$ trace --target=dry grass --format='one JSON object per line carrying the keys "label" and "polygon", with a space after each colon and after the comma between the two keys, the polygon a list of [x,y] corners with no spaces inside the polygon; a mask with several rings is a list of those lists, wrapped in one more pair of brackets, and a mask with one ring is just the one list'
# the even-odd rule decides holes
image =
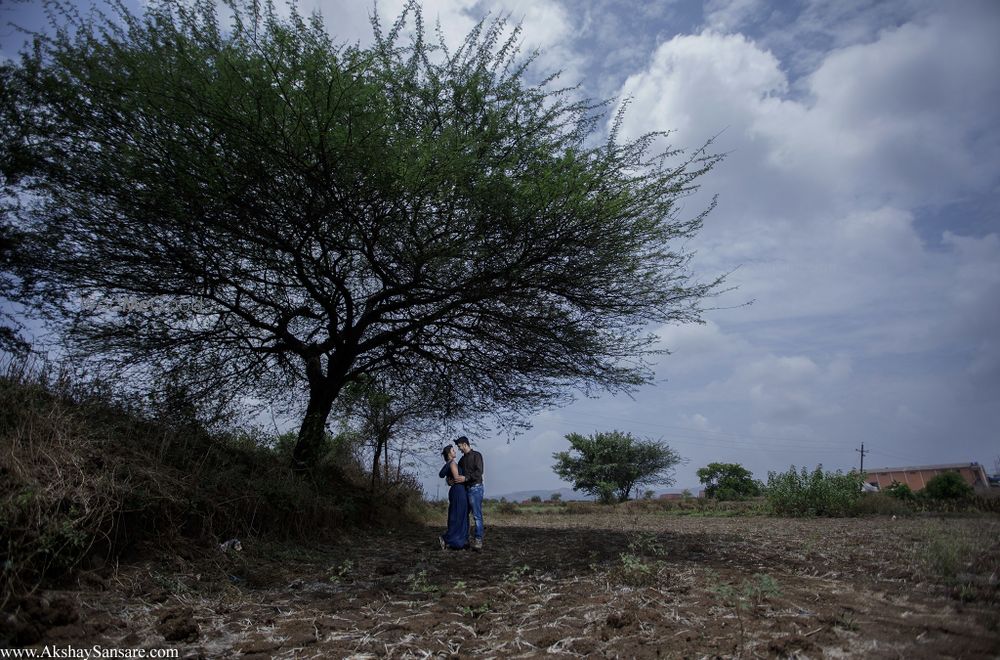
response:
{"label": "dry grass", "polygon": [[23,362],[6,362],[0,372],[0,526],[4,531],[0,545],[0,605],[17,617],[0,620],[0,643],[34,638],[37,632],[22,625],[38,601],[37,591],[76,579],[81,571],[115,563],[119,557],[163,551],[194,556],[232,536],[300,540],[336,538],[359,523],[370,524],[371,518],[389,522],[407,519],[414,492],[405,488],[375,499],[345,476],[345,466],[331,461],[320,466],[308,480],[292,474],[287,461],[250,432],[210,432],[193,420],[173,419],[167,414],[130,405],[99,383],[76,381],[45,367]]}
{"label": "dry grass", "polygon": [[[333,546],[308,548],[278,544],[247,547],[243,556],[227,564],[212,556],[122,568],[108,590],[52,594],[77,598],[88,622],[70,635],[55,628],[49,640],[166,645],[211,657],[257,652],[274,657],[426,657],[453,654],[474,657],[610,656],[615,657],[739,657],[810,656],[977,657],[1000,652],[996,591],[985,588],[964,601],[949,578],[925,554],[937,538],[962,538],[963,553],[954,574],[975,576],[985,586],[995,577],[1000,521],[994,517],[875,519],[676,518],[644,513],[622,515],[621,511],[577,516],[495,516],[489,519],[486,552],[440,552],[434,541],[436,527],[419,527],[355,536]],[[163,639],[177,622],[196,628],[194,635],[167,643]]]}
{"label": "dry grass", "polygon": [[[3,605],[12,615],[0,620],[0,643],[175,647],[187,654],[214,657],[250,654],[278,657],[427,657],[453,654],[488,657],[606,656],[615,657],[743,657],[812,656],[975,657],[1000,654],[1000,519],[996,515],[879,517],[844,519],[785,519],[761,516],[758,503],[636,502],[610,507],[580,503],[487,509],[486,552],[440,552],[435,540],[445,513],[437,510],[431,524],[364,530],[344,524],[370,514],[356,500],[332,499],[328,493],[349,487],[331,477],[312,482],[293,479],[277,456],[248,438],[154,423],[128,407],[55,376],[40,378],[9,374],[0,380],[0,510],[4,531]],[[222,554],[216,542],[233,535],[244,539],[243,553]],[[153,552],[121,554],[145,547]]]}

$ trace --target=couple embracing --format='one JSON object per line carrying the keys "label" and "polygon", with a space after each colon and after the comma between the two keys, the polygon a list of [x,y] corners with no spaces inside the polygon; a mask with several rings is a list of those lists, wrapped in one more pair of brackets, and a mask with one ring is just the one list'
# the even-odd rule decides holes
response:
{"label": "couple embracing", "polygon": [[461,436],[454,442],[463,455],[456,463],[456,449],[450,444],[441,451],[445,462],[438,476],[446,479],[449,486],[448,528],[445,534],[439,537],[439,542],[442,549],[463,549],[469,547],[469,512],[474,519],[475,531],[471,544],[472,550],[482,551],[484,529],[482,511],[482,503],[484,494],[483,477],[484,466],[482,455],[477,451],[473,450],[467,437]]}

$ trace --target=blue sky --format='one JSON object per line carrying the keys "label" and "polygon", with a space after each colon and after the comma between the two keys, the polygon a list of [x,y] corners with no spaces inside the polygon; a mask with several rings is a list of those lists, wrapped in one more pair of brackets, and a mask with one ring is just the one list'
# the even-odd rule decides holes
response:
{"label": "blue sky", "polygon": [[[661,343],[672,352],[656,366],[658,382],[627,397],[589,399],[535,417],[533,428],[509,444],[503,436],[473,438],[486,458],[489,493],[565,487],[551,471],[552,453],[566,448],[565,433],[617,429],[667,441],[688,460],[677,472],[677,487],[696,487],[695,469],[712,461],[741,462],[762,479],[769,470],[821,463],[829,469],[856,466],[860,442],[865,442],[868,467],[980,461],[990,470],[1000,454],[1000,27],[1000,2],[982,1],[863,0],[774,2],[754,0],[572,2],[555,0],[435,0],[424,3],[426,17],[439,19],[451,44],[488,12],[508,12],[523,23],[525,46],[542,49],[537,71],[562,70],[564,83],[581,83],[585,96],[632,98],[623,131],[630,137],[652,130],[673,130],[673,146],[691,149],[718,135],[714,148],[730,155],[702,181],[702,192],[685,202],[694,214],[715,194],[720,202],[691,248],[697,252],[694,267],[706,276],[735,269],[729,283],[740,288],[717,300],[704,325],[658,328]],[[331,32],[344,41],[368,41],[370,4],[328,0],[300,0],[303,11],[320,10]],[[3,21],[36,22],[39,10],[32,4],[3,6]],[[435,494],[437,461],[428,451],[428,465],[420,468],[428,494]],[[396,16],[401,0],[379,3],[382,16]],[[7,55],[17,40],[6,27],[0,40]]]}

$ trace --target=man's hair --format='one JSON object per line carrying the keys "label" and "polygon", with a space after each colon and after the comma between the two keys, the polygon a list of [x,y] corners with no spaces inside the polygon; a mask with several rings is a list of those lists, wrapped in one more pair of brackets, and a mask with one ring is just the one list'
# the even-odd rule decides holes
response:
{"label": "man's hair", "polygon": [[442,449],[442,453],[443,457],[447,462],[448,459],[448,455],[453,445],[449,444]]}
{"label": "man's hair", "polygon": [[460,436],[455,442],[456,445],[460,445],[463,444],[472,446],[469,440],[466,436]]}

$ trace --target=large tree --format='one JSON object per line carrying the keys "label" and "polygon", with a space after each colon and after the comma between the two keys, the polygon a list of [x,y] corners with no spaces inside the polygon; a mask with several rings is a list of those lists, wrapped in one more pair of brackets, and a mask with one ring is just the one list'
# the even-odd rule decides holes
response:
{"label": "large tree", "polygon": [[[20,335],[22,325],[8,309],[8,304],[16,289],[16,283],[12,273],[15,256],[23,249],[18,233],[12,223],[14,208],[14,185],[16,181],[6,176],[0,167],[0,351],[23,355],[29,351],[30,345]],[[0,66],[0,107],[7,107],[15,103],[15,88],[9,82],[13,74],[12,68],[8,66]],[[19,141],[21,127],[2,120],[0,124],[0,144],[13,144]],[[0,152],[8,160],[16,158],[16,149],[2,148]],[[10,9],[0,5],[0,10]]]}
{"label": "large tree", "polygon": [[658,441],[637,439],[629,433],[613,432],[597,432],[589,436],[573,433],[567,435],[566,439],[571,445],[571,450],[553,453],[555,462],[553,469],[559,477],[573,484],[573,490],[581,490],[607,503],[616,499],[626,502],[634,489],[649,485],[669,485],[673,483],[672,469],[681,461],[680,456],[668,446]]}
{"label": "large tree", "polygon": [[230,0],[231,25],[221,25],[215,0],[152,0],[139,17],[120,7],[112,17],[80,18],[65,4],[49,36],[38,36],[17,64],[4,64],[5,100],[0,118],[9,128],[0,156],[4,177],[17,183],[19,229],[28,232],[33,250],[22,255],[27,296],[61,326],[78,360],[94,356],[140,381],[156,369],[198,375],[189,388],[208,396],[288,397],[303,407],[295,457],[302,466],[314,462],[331,408],[345,385],[366,375],[390,382],[413,381],[434,392],[442,415],[499,412],[524,414],[594,389],[627,390],[649,381],[650,323],[699,322],[702,302],[720,282],[694,280],[682,245],[700,228],[705,213],[680,218],[676,204],[719,159],[703,152],[684,157],[655,151],[662,133],[625,141],[619,137],[620,112],[601,141],[605,104],[578,100],[575,92],[525,81],[531,59],[517,55],[518,33],[499,20],[481,24],[454,50],[426,41],[419,8],[412,4],[387,33],[376,20],[373,46],[337,46],[317,17],[279,16],[268,2]]}

